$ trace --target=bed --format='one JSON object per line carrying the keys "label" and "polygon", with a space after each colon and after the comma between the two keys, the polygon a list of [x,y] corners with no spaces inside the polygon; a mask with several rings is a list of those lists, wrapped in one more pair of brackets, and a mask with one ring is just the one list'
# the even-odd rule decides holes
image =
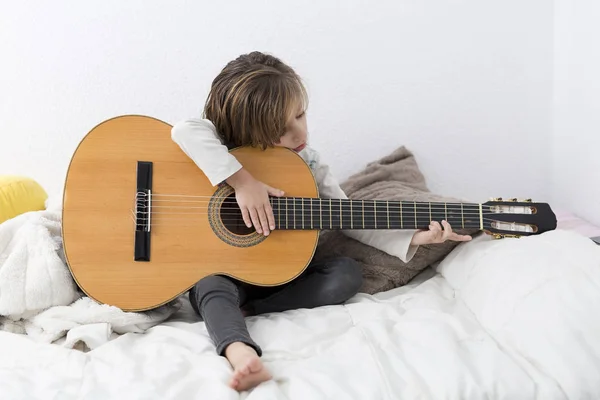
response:
{"label": "bed", "polygon": [[[570,213],[557,209],[558,229],[538,235],[514,239],[495,240],[484,234],[467,243],[435,245],[415,255],[412,266],[364,245],[348,242],[330,235],[320,248],[335,248],[365,264],[366,289],[342,305],[256,316],[246,319],[250,332],[264,350],[263,360],[274,378],[252,390],[240,394],[227,386],[232,369],[225,358],[217,356],[204,324],[193,312],[186,295],[155,312],[142,315],[98,305],[79,295],[60,255],[60,196],[51,198],[46,210],[29,213],[0,224],[0,399],[343,399],[372,400],[401,399],[600,399],[600,247],[588,238],[600,235],[599,228]],[[402,147],[349,178],[342,186],[350,198],[388,198],[395,196],[422,201],[447,201],[444,197],[430,192],[412,154]]]}
{"label": "bed", "polygon": [[359,294],[343,305],[252,317],[247,320],[251,333],[264,347],[264,361],[275,378],[251,391],[238,393],[226,385],[232,369],[225,359],[216,355],[203,322],[198,321],[185,296],[178,311],[165,321],[139,333],[112,334],[109,341],[89,351],[64,347],[60,342],[45,344],[19,334],[0,332],[0,387],[2,399],[386,399],[600,399],[600,248],[587,237],[600,232],[595,226],[574,224],[567,214],[562,214],[558,229],[541,235],[518,239],[491,240],[489,236],[480,236],[471,242],[461,244],[440,262],[424,270],[407,285],[373,295]]}

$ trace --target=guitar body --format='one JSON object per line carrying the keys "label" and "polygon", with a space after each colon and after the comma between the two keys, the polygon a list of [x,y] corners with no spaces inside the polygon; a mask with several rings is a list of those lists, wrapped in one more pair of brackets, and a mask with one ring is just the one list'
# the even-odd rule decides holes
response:
{"label": "guitar body", "polygon": [[[222,204],[236,200],[227,184],[215,189],[197,166],[171,139],[171,125],[146,116],[122,116],[103,122],[86,135],[75,151],[68,169],[64,190],[62,232],[67,263],[77,284],[92,299],[130,311],[148,310],[169,302],[190,289],[197,282],[208,275],[223,274],[249,283],[268,286],[282,284],[295,278],[307,267],[315,251],[319,230],[275,230],[266,238],[253,231],[236,234],[226,229],[222,222],[229,215]],[[274,187],[282,188],[288,196],[318,197],[316,182],[309,168],[302,158],[292,151],[280,148],[263,151],[250,148],[239,148],[232,151],[236,158],[258,179]],[[138,225],[146,203],[140,203],[140,162],[152,163],[151,184],[153,214],[147,225]],[[136,246],[149,254],[149,259],[136,259]],[[145,247],[142,238],[145,233],[147,242]]]}

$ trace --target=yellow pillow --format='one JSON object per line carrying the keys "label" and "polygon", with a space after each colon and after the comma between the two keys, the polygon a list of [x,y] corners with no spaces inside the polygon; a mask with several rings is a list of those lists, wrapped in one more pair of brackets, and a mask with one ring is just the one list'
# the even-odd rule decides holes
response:
{"label": "yellow pillow", "polygon": [[6,176],[0,175],[0,223],[19,215],[31,211],[45,210],[45,202],[48,196],[45,190],[33,179],[21,176]]}

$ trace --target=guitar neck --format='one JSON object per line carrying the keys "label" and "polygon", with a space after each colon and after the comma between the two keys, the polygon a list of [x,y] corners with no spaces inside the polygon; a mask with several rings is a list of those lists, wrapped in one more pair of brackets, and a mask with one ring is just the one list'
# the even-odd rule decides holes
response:
{"label": "guitar neck", "polygon": [[482,228],[482,213],[480,204],[468,203],[455,203],[400,201],[337,199],[306,198],[296,197],[272,197],[271,201],[277,229],[288,230],[297,230],[382,229],[425,229],[429,226],[431,221],[448,221],[454,229],[467,228]]}

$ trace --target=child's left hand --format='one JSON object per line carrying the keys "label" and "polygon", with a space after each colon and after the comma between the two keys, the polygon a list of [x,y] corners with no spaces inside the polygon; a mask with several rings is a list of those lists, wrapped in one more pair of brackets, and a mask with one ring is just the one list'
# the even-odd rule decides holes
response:
{"label": "child's left hand", "polygon": [[410,245],[420,245],[436,243],[442,243],[448,240],[459,241],[468,241],[472,239],[472,237],[468,235],[460,235],[453,232],[449,223],[445,220],[441,222],[445,229],[443,231],[438,221],[433,221],[430,223],[429,230],[420,230],[414,234]]}

